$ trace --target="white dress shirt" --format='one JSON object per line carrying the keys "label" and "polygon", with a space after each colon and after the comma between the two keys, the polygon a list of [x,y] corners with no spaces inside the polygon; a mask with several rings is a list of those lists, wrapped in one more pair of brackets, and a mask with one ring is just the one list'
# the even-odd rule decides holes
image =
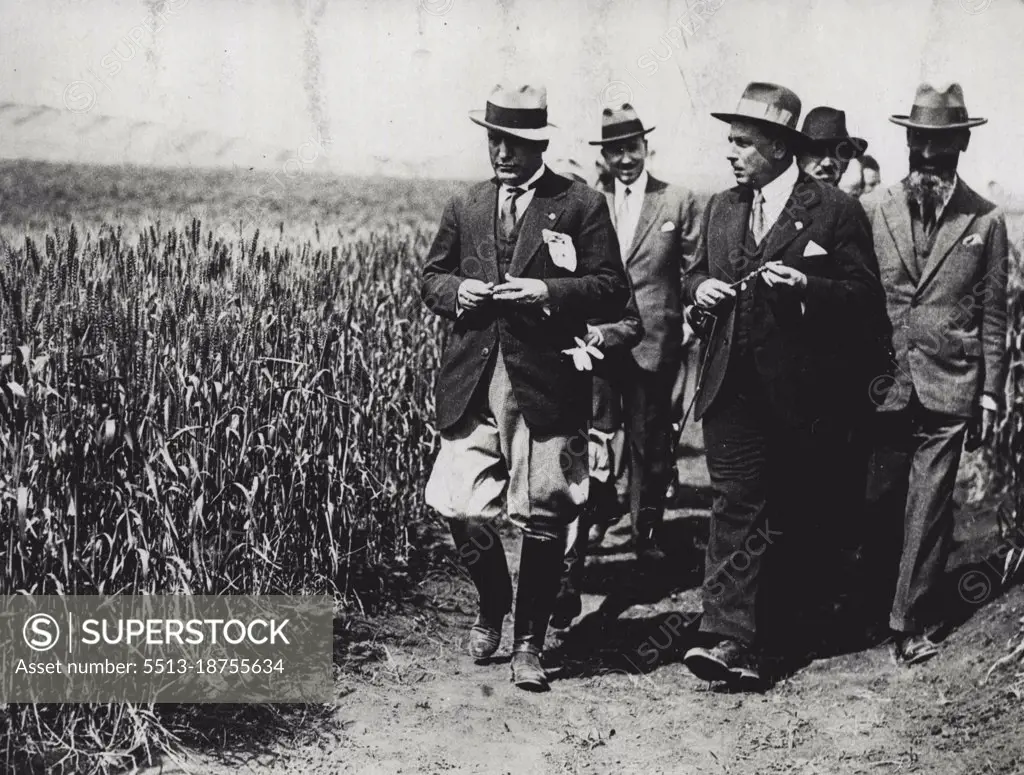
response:
{"label": "white dress shirt", "polygon": [[512,188],[525,188],[526,192],[519,196],[516,202],[516,218],[517,222],[522,219],[523,215],[533,198],[535,193],[536,183],[544,173],[546,169],[546,165],[542,163],[533,176],[525,182],[517,186],[510,186],[505,183],[501,184],[499,190],[499,205],[498,212],[501,213],[506,205],[508,199],[513,196]]}
{"label": "white dress shirt", "polygon": [[[789,168],[776,178],[762,187],[761,191],[764,201],[762,210],[764,234],[769,231],[784,211],[799,176],[799,169],[794,161]],[[753,225],[753,211],[751,217],[751,228]]]}
{"label": "white dress shirt", "polygon": [[[645,168],[634,182],[627,186],[616,177],[614,181],[614,201],[616,221],[615,225],[619,243],[622,261],[626,260],[628,251],[632,244],[643,203],[649,175]],[[627,198],[625,191],[628,186],[630,192]]]}

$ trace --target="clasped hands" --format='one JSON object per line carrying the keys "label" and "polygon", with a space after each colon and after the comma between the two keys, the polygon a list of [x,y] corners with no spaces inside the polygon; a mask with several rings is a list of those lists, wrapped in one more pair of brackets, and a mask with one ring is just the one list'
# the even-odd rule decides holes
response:
{"label": "clasped hands", "polygon": [[544,281],[530,278],[518,278],[506,273],[504,283],[496,284],[475,279],[464,279],[458,287],[457,298],[461,308],[468,311],[476,309],[489,299],[521,306],[536,306],[548,303],[550,296],[548,288]]}
{"label": "clasped hands", "polygon": [[[807,285],[807,275],[779,261],[772,261],[766,263],[759,275],[769,287],[791,288],[797,291],[803,291]],[[715,306],[729,298],[735,297],[737,283],[730,284],[715,278],[710,278],[700,284],[696,290],[694,300],[698,306],[707,309]]]}

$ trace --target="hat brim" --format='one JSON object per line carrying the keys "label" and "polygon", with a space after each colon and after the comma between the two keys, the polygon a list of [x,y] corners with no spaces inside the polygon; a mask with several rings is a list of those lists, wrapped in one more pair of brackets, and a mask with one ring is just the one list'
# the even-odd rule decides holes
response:
{"label": "hat brim", "polygon": [[625,134],[594,141],[588,141],[588,144],[594,146],[601,146],[607,144],[624,141],[630,139],[638,137],[642,137],[653,131],[656,127],[652,126],[641,131],[631,132]]}
{"label": "hat brim", "polygon": [[850,158],[859,158],[866,153],[869,143],[862,138],[850,136],[841,137],[815,138],[805,135],[807,139],[804,143],[810,147],[819,146],[829,146],[833,147],[848,144],[853,145],[857,152]]}
{"label": "hat brim", "polygon": [[726,123],[732,123],[738,121],[754,123],[754,124],[781,131],[791,139],[802,146],[804,146],[812,140],[803,133],[786,125],[763,119],[742,114],[728,113],[718,113],[714,112],[709,115],[715,118]]}
{"label": "hat brim", "polygon": [[537,128],[520,128],[508,127],[494,124],[485,120],[485,110],[475,110],[469,112],[469,117],[471,121],[483,127],[509,135],[528,140],[539,141],[550,139],[551,134],[550,130],[557,127],[549,122],[545,127]]}
{"label": "hat brim", "polygon": [[890,122],[904,127],[925,130],[939,130],[972,128],[988,123],[988,118],[970,118],[965,122],[960,122],[951,124],[939,125],[923,124],[918,122],[912,121],[908,115],[894,115],[889,117]]}

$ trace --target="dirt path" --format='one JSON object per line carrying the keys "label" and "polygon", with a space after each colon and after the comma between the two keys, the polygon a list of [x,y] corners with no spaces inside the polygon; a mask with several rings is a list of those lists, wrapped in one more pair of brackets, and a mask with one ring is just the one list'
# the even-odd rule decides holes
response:
{"label": "dirt path", "polygon": [[[907,670],[894,665],[885,644],[814,662],[762,694],[737,694],[713,690],[685,670],[680,659],[693,638],[699,603],[699,570],[686,564],[699,550],[706,511],[693,507],[670,512],[668,526],[673,545],[682,548],[671,584],[661,585],[637,573],[622,530],[614,531],[588,573],[584,615],[565,637],[550,636],[552,691],[537,695],[516,690],[509,682],[508,652],[512,626],[508,620],[502,648],[492,664],[476,665],[461,648],[475,609],[471,587],[451,560],[421,583],[418,593],[387,618],[350,622],[334,726],[312,743],[277,745],[275,753],[232,764],[233,771],[315,775],[331,773],[654,773],[746,775],[836,775],[904,773],[968,775],[1024,773],[1024,704],[1007,694],[1005,676],[985,686],[979,684],[993,660],[1002,654],[1024,611],[1024,594],[1018,587],[999,597],[990,592],[966,622],[950,635],[940,656],[925,666]],[[976,562],[992,549],[991,518],[965,515],[958,526],[959,549],[952,562],[977,585],[993,575]],[[700,485],[704,475],[700,458],[688,460],[687,479]],[[510,532],[506,545],[510,566],[517,567],[518,544]],[[228,768],[208,760],[196,772],[228,772]]]}

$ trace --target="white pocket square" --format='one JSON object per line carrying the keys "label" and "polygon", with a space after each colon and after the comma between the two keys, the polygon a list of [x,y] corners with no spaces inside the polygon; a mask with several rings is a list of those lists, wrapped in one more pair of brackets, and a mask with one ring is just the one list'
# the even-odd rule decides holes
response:
{"label": "white pocket square", "polygon": [[571,238],[566,234],[546,229],[542,229],[542,237],[547,246],[554,264],[570,272],[575,272],[577,265],[577,255]]}
{"label": "white pocket square", "polygon": [[976,246],[982,244],[982,238],[977,234],[971,234],[966,237],[962,242],[963,246],[968,247]]}
{"label": "white pocket square", "polygon": [[823,255],[827,255],[827,251],[821,246],[813,240],[810,240],[803,251],[803,256],[805,257]]}
{"label": "white pocket square", "polygon": [[667,232],[674,231],[675,227],[674,223],[670,221],[666,221],[662,226],[660,230],[663,232]]}

